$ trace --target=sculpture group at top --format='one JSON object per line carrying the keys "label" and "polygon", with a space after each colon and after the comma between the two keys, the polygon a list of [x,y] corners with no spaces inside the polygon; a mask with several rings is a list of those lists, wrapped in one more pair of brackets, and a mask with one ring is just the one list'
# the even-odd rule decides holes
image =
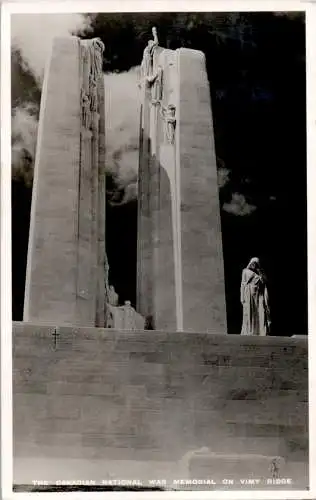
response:
{"label": "sculpture group at top", "polygon": [[143,57],[141,65],[141,86],[151,89],[151,105],[159,107],[161,116],[164,123],[164,129],[165,143],[174,144],[175,137],[176,117],[176,107],[175,102],[170,102],[166,105],[162,105],[163,95],[163,69],[160,63],[157,51],[159,44],[156,27],[152,28],[153,39],[149,40],[147,45],[143,53]]}

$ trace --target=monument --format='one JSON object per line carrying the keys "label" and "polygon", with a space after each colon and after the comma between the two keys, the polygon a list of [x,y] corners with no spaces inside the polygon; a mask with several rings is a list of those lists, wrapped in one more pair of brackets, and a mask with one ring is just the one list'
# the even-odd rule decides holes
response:
{"label": "monument", "polygon": [[156,329],[175,329],[179,331],[196,331],[214,333],[227,333],[223,261],[217,171],[209,87],[204,56],[201,52],[182,48],[175,51],[164,49],[159,46],[157,33],[154,27],[153,38],[145,49],[141,69],[141,84],[142,96],[139,176],[138,263],[138,281],[137,286],[138,310],[145,317],[152,317]]}
{"label": "monument", "polygon": [[[226,333],[226,318],[224,276],[216,163],[209,87],[203,54],[197,51],[182,49],[175,51],[159,48],[157,33],[153,28],[154,37],[145,49],[141,69],[141,89],[142,95],[139,176],[137,312],[144,318],[151,318],[152,328],[218,333]],[[106,326],[106,304],[109,300],[108,267],[105,244],[105,106],[102,61],[104,46],[99,39],[84,41],[73,37],[69,39],[56,39],[43,88],[33,190],[24,311],[24,320],[51,323],[57,320],[65,325]],[[79,75],[79,80],[73,84],[74,73]]]}
{"label": "monument", "polygon": [[84,42],[75,37],[54,40],[43,88],[34,181],[25,301],[24,322],[13,324],[13,410],[14,484],[29,484],[35,479],[51,482],[79,479],[99,480],[138,478],[145,483],[163,477],[170,487],[183,489],[183,475],[202,481],[207,469],[218,482],[215,489],[230,487],[220,482],[224,474],[231,475],[240,454],[238,473],[250,478],[263,476],[273,480],[278,472],[297,481],[291,488],[305,488],[308,481],[308,417],[307,340],[300,338],[226,335],[224,283],[214,145],[209,90],[203,54],[192,49],[166,50],[159,47],[156,30],[146,50],[142,66],[141,88],[143,95],[141,118],[139,192],[138,304],[136,313],[128,301],[122,306],[108,278],[109,267],[105,245],[105,193],[104,156],[105,150],[102,63],[103,43],[97,39]]}

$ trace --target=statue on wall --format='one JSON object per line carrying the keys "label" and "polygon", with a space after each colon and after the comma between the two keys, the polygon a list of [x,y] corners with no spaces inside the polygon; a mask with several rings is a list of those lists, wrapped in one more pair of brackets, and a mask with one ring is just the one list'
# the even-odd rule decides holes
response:
{"label": "statue on wall", "polygon": [[118,294],[115,291],[115,289],[113,285],[111,285],[109,286],[108,295],[108,303],[113,306],[118,306],[119,298]]}
{"label": "statue on wall", "polygon": [[269,333],[271,324],[268,293],[264,274],[261,268],[259,259],[255,257],[250,260],[247,266],[242,272],[242,276],[240,292],[240,298],[243,308],[243,319],[241,335],[257,335],[264,336]]}
{"label": "statue on wall", "polygon": [[101,74],[102,76],[103,57],[103,53],[105,49],[105,47],[103,43],[100,38],[95,38],[91,40],[91,51],[93,55],[91,65],[91,73],[94,79],[97,80],[97,79]]}
{"label": "statue on wall", "polygon": [[162,86],[163,82],[162,81],[163,75],[163,71],[161,66],[158,66],[155,75],[153,75],[149,81],[150,84],[152,84],[152,92],[151,90],[152,96],[152,104],[157,105],[155,104],[160,104],[160,103],[162,99]]}
{"label": "statue on wall", "polygon": [[149,41],[147,46],[144,51],[141,66],[141,76],[142,84],[151,88],[152,100],[152,104],[159,104],[162,98],[162,80],[163,72],[162,67],[155,62],[154,58],[155,52],[158,46],[158,40],[157,31],[155,27],[152,27],[153,39]]}
{"label": "statue on wall", "polygon": [[123,316],[123,329],[126,330],[144,330],[145,321],[143,317],[139,314],[136,311],[131,305],[131,301],[125,301],[123,308],[122,306]]}
{"label": "statue on wall", "polygon": [[81,101],[82,113],[82,123],[85,129],[89,130],[91,129],[91,125],[92,123],[90,109],[91,111],[91,103],[89,97],[83,89],[82,91]]}
{"label": "statue on wall", "polygon": [[135,330],[144,330],[145,321],[143,317],[139,314],[136,311],[131,305],[131,301],[125,301],[124,305],[120,306],[109,304],[108,303],[107,310],[106,328],[113,328],[119,330],[126,330],[130,331]]}
{"label": "statue on wall", "polygon": [[82,121],[84,128],[91,130],[96,125],[95,121],[97,110],[97,102],[98,98],[97,93],[97,87],[98,81],[102,74],[104,43],[98,38],[93,38],[95,39],[82,41],[81,47],[82,69],[82,84],[81,95],[82,117]]}
{"label": "statue on wall", "polygon": [[96,113],[97,109],[97,84],[99,79],[102,75],[103,57],[104,45],[100,38],[93,38],[89,47],[90,53],[90,77],[89,81],[90,83],[91,105],[91,110]]}
{"label": "statue on wall", "polygon": [[155,27],[152,28],[153,39],[149,40],[147,45],[143,53],[143,57],[141,65],[141,69],[142,79],[144,81],[149,81],[153,74],[153,56],[159,42],[158,41],[157,31]]}
{"label": "statue on wall", "polygon": [[106,287],[106,311],[105,328],[115,328],[116,325],[117,327],[117,312],[118,312],[120,308],[118,306],[119,301],[119,297],[115,290],[114,286],[111,285]]}
{"label": "statue on wall", "polygon": [[176,106],[173,104],[169,104],[166,106],[161,108],[161,113],[164,123],[164,129],[165,141],[170,144],[174,144],[175,137],[176,117],[175,118],[176,110]]}
{"label": "statue on wall", "polygon": [[81,44],[80,51],[81,49],[81,76],[82,80],[81,87],[81,103],[82,119],[82,123],[83,127],[87,130],[91,130],[92,123],[91,108],[91,97],[89,85],[89,74],[90,58],[90,54],[87,48],[87,42]]}
{"label": "statue on wall", "polygon": [[111,305],[112,306],[118,306],[119,298],[118,294],[115,291],[115,290],[114,286],[109,284],[109,273],[110,269],[106,253],[105,255],[104,266],[104,275],[105,295],[105,299],[106,303]]}

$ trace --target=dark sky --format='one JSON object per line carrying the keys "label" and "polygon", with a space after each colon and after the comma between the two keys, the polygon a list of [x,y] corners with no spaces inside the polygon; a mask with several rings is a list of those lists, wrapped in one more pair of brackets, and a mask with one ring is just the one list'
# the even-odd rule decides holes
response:
{"label": "dark sky", "polygon": [[[279,15],[268,13],[224,14],[203,14],[158,14],[150,16],[130,15],[101,15],[94,20],[92,36],[101,36],[106,46],[105,70],[121,71],[140,61],[143,48],[153,23],[157,26],[162,45],[174,48],[182,45],[203,51],[206,55],[213,111],[216,152],[221,170],[229,173],[229,180],[221,190],[220,194],[228,327],[230,333],[240,333],[241,311],[239,300],[239,288],[242,269],[253,255],[260,257],[268,277],[271,300],[273,335],[307,334],[307,228],[306,205],[306,114],[305,77],[305,23],[303,14]],[[111,272],[110,277],[122,301],[129,298],[135,303],[136,266],[137,203],[133,202],[116,208],[107,207],[107,249]],[[21,181],[13,181],[13,206],[13,319],[22,320],[24,283],[31,190]],[[253,210],[245,216],[242,210],[230,210],[232,198],[238,193]],[[13,103],[18,104],[17,96],[24,92],[15,83],[22,80],[13,77]]]}

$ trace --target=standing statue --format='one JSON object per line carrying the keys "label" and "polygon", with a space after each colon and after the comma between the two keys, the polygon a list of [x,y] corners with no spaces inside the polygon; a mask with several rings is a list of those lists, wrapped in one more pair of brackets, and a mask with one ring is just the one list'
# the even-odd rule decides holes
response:
{"label": "standing statue", "polygon": [[98,79],[102,76],[103,54],[105,48],[103,43],[99,37],[92,39],[89,47],[90,53],[90,65],[91,63],[89,83],[90,84],[91,106],[91,110],[96,113],[97,109],[97,89]]}
{"label": "standing statue", "polygon": [[108,297],[108,303],[112,306],[118,306],[119,298],[118,294],[115,291],[115,289],[113,285],[111,285],[109,286]]}
{"label": "standing statue", "polygon": [[160,104],[162,99],[162,85],[163,71],[161,66],[157,66],[157,70],[153,76],[149,78],[149,76],[147,79],[148,83],[152,85],[151,93],[152,99],[151,101],[153,105]]}
{"label": "standing statue", "polygon": [[83,89],[81,95],[82,116],[82,123],[84,127],[86,130],[90,130],[92,125],[91,106],[91,101],[89,97],[85,92]]}
{"label": "standing statue", "polygon": [[110,305],[113,306],[118,306],[119,298],[118,294],[117,294],[113,285],[110,285],[109,280],[109,273],[110,269],[106,253],[105,255],[104,264],[104,275],[105,297],[105,302]]}
{"label": "standing statue", "polygon": [[97,114],[98,101],[97,88],[98,82],[102,75],[102,69],[104,45],[102,41],[98,38],[95,38],[91,40],[85,40],[81,42],[82,74],[81,104],[82,108],[82,125],[88,130],[90,130],[97,127],[97,123],[98,119]]}
{"label": "standing statue", "polygon": [[246,268],[242,271],[242,276],[240,292],[240,297],[243,308],[243,319],[241,335],[257,335],[264,336],[269,333],[271,324],[270,317],[269,301],[265,277],[261,269],[259,258],[254,257],[250,261]]}
{"label": "standing statue", "polygon": [[158,40],[157,31],[155,27],[152,28],[153,39],[149,40],[147,45],[143,53],[143,57],[141,65],[141,69],[142,79],[143,81],[147,81],[152,77],[153,73],[153,58],[154,52],[159,43]]}
{"label": "standing statue", "polygon": [[153,39],[149,40],[149,41],[143,53],[143,57],[141,65],[141,82],[139,83],[139,87],[151,87],[151,103],[154,105],[160,105],[162,98],[162,87],[163,71],[162,67],[158,63],[157,58],[155,58],[155,52],[157,48],[159,43],[158,38],[157,31],[155,27],[152,28]]}
{"label": "standing statue", "polygon": [[101,39],[99,38],[95,38],[91,40],[91,49],[93,53],[92,62],[91,67],[92,65],[92,74],[94,79],[96,80],[102,75],[103,57],[103,53],[105,49],[105,47]]}
{"label": "standing statue", "polygon": [[166,107],[162,107],[161,110],[161,114],[164,121],[164,129],[165,141],[170,144],[174,144],[175,135],[176,119],[175,117],[176,109],[175,105],[169,103]]}
{"label": "standing statue", "polygon": [[118,326],[118,320],[117,320],[120,309],[118,306],[119,298],[118,294],[115,291],[114,287],[111,284],[108,288],[106,295],[106,309],[105,328],[114,328]]}

